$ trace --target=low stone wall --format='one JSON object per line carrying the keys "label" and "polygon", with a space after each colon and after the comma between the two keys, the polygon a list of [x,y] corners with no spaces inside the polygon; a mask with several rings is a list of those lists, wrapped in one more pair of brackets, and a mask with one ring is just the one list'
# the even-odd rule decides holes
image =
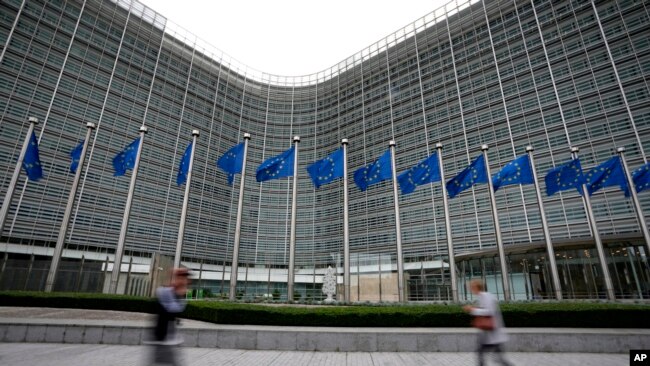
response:
{"label": "low stone wall", "polygon": [[[238,326],[208,324],[202,325],[195,322],[187,326],[181,326],[181,333],[184,339],[183,347],[196,347],[257,350],[377,352],[470,352],[476,349],[476,330],[469,328],[407,329],[401,328],[357,328]],[[510,328],[510,340],[505,347],[510,352],[568,352],[591,353],[626,353],[631,349],[646,349],[650,343],[650,329],[562,329],[540,328]],[[11,342],[139,345],[146,344],[150,330],[147,324],[122,324],[102,325],[99,321],[78,323],[39,320],[11,319],[0,319],[0,342]]]}

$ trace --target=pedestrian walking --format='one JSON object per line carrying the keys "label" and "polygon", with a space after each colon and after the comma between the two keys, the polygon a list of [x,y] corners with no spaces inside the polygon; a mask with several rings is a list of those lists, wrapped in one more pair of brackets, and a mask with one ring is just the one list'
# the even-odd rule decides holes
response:
{"label": "pedestrian walking", "polygon": [[186,303],[185,298],[188,289],[190,272],[185,268],[178,268],[173,270],[171,282],[168,286],[159,287],[156,291],[157,303],[157,310],[156,323],[153,330],[153,362],[154,365],[171,365],[176,366],[180,365],[177,353],[177,348],[183,341],[176,328],[178,315],[184,311]]}
{"label": "pedestrian walking", "polygon": [[470,282],[470,288],[472,293],[478,296],[478,302],[477,306],[466,305],[462,308],[473,317],[473,325],[479,329],[477,354],[479,366],[484,366],[484,356],[486,352],[492,350],[494,353],[498,362],[502,365],[511,365],[504,357],[503,344],[508,341],[508,336],[505,329],[500,309],[496,297],[490,293],[485,291],[485,287],[482,280],[475,279]]}

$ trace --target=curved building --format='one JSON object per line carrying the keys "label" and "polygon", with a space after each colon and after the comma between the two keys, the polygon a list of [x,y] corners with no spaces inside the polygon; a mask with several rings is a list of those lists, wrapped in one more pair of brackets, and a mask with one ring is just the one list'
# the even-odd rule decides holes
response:
{"label": "curved building", "polygon": [[[650,149],[650,5],[636,1],[453,1],[325,71],[298,77],[278,76],[252,70],[165,20],[163,16],[135,1],[73,1],[3,0],[0,5],[0,179],[0,194],[4,197],[32,115],[41,121],[36,127],[44,176],[38,183],[19,179],[1,237],[2,288],[43,289],[72,182],[69,153],[86,134],[85,122],[95,123],[67,234],[56,289],[101,291],[116,248],[131,176],[114,177],[112,158],[138,136],[139,126],[147,126],[130,216],[120,283],[121,292],[145,293],[176,248],[184,189],[176,185],[177,168],[194,129],[202,131],[196,147],[181,261],[198,272],[196,286],[216,293],[228,291],[240,178],[231,187],[215,161],[250,132],[240,245],[238,295],[251,298],[286,292],[291,208],[292,180],[287,178],[257,183],[253,171],[263,161],[291,147],[293,135],[299,135],[296,241],[296,290],[302,299],[319,298],[322,276],[329,265],[343,271],[343,183],[339,179],[316,190],[304,167],[337,149],[343,137],[349,139],[348,164],[351,172],[377,159],[395,139],[397,172],[402,172],[435,151],[435,143],[443,143],[444,169],[448,180],[481,153],[481,144],[489,144],[489,163],[493,173],[534,145],[538,176],[570,159],[570,146],[578,146],[585,171],[614,155],[617,147],[626,147],[626,161],[632,170],[646,163]],[[396,232],[392,185],[388,180],[361,192],[349,179],[351,297],[353,301],[394,301],[397,297]],[[399,198],[406,289],[409,300],[448,300],[451,295],[446,230],[440,183],[432,183]],[[534,186],[513,186],[496,191],[496,201],[513,298],[547,297],[553,290],[541,221]],[[590,197],[617,298],[650,297],[648,252],[631,199],[610,187]],[[603,277],[582,198],[574,190],[543,197],[565,298],[603,297]],[[467,295],[461,285],[471,277],[485,277],[492,292],[500,292],[500,265],[487,185],[478,185],[449,201],[453,244],[462,297]],[[650,216],[650,194],[638,194],[647,221]]]}

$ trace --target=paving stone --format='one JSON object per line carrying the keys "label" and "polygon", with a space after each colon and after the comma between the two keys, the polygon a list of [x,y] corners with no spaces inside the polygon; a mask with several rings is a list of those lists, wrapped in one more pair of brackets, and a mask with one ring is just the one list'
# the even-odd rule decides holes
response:
{"label": "paving stone", "polygon": [[73,325],[68,325],[65,329],[65,333],[63,343],[83,343],[84,333],[85,328],[81,326]]}
{"label": "paving stone", "polygon": [[256,340],[257,344],[257,349],[262,350],[282,350],[293,351],[297,350],[297,334],[293,332],[262,331],[258,331]]}
{"label": "paving stone", "polygon": [[88,326],[84,328],[84,332],[83,343],[88,344],[102,344],[103,327]]}
{"label": "paving stone", "polygon": [[6,342],[21,342],[25,341],[27,330],[27,325],[17,324],[8,325],[5,333],[4,340]]}
{"label": "paving stone", "polygon": [[257,337],[256,336],[255,331],[247,330],[219,330],[218,335],[218,341],[217,348],[234,349],[255,349]]}
{"label": "paving stone", "polygon": [[212,348],[216,348],[218,343],[218,331],[211,329],[202,329],[198,331],[197,339],[198,347]]}
{"label": "paving stone", "polygon": [[49,325],[46,329],[44,341],[48,343],[62,343],[64,339],[65,330],[65,326],[59,325]]}
{"label": "paving stone", "polygon": [[143,331],[149,330],[147,329],[127,327],[123,327],[121,332],[120,337],[118,344],[125,345],[138,345],[142,344]]}
{"label": "paving stone", "polygon": [[118,327],[104,327],[102,334],[101,344],[120,344],[120,340],[122,331],[122,328]]}
{"label": "paving stone", "polygon": [[[215,349],[186,347],[176,349],[182,360],[182,364],[188,366],[210,366],[215,365],[246,366],[252,365],[257,366],[372,366],[405,365],[422,366],[426,365],[461,366],[476,366],[476,355],[472,352],[375,352],[371,353],[359,352],[329,352],[275,351]],[[27,343],[0,343],[0,356],[2,365],[21,366],[43,365],[54,366],[84,366],[88,365],[99,366],[137,366],[146,364],[151,358],[152,346],[93,345],[77,344]],[[586,353],[538,353],[528,352],[522,353],[506,352],[505,357],[513,366],[597,366],[628,365],[629,357],[628,352],[615,354],[605,353],[592,354]]]}
{"label": "paving stone", "polygon": [[46,325],[35,325],[27,328],[27,332],[25,337],[25,341],[28,342],[43,342],[45,338],[45,334],[47,327]]}

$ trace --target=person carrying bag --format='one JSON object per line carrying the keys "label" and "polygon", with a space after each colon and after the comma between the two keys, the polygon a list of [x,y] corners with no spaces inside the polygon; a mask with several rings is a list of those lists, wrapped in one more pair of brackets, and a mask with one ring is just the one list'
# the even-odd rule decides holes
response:
{"label": "person carrying bag", "polygon": [[485,331],[490,331],[494,330],[494,320],[493,316],[473,316],[472,322],[472,326],[478,329]]}
{"label": "person carrying bag", "polygon": [[479,366],[484,366],[484,353],[490,350],[494,350],[497,360],[503,365],[511,365],[504,357],[502,348],[502,344],[507,342],[508,338],[496,297],[488,292],[484,291],[484,285],[482,280],[472,280],[470,283],[470,288],[473,294],[478,296],[478,306],[465,305],[462,309],[472,315],[472,326],[480,330],[478,337],[478,346],[477,353]]}

